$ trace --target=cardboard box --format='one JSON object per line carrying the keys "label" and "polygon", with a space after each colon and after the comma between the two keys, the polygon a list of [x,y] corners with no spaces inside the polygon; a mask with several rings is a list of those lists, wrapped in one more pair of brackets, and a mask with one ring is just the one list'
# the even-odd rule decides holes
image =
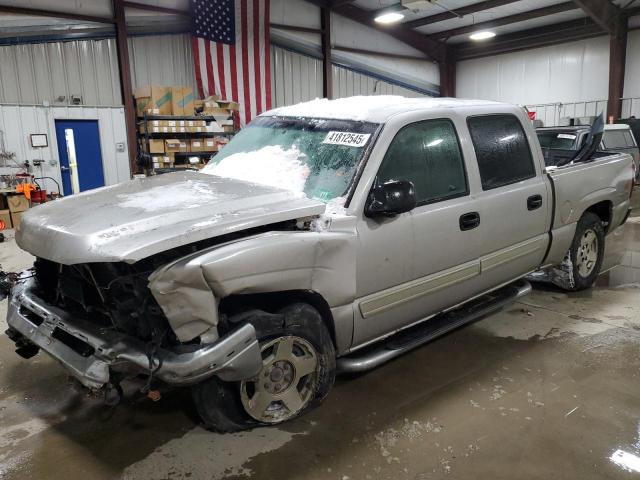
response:
{"label": "cardboard box", "polygon": [[222,127],[225,133],[234,133],[234,126],[233,126],[226,125]]}
{"label": "cardboard box", "polygon": [[190,146],[190,142],[187,140],[181,140],[180,142],[179,151],[182,152],[189,152]]}
{"label": "cardboard box", "polygon": [[194,114],[194,101],[195,99],[193,89],[194,88],[182,86],[171,87],[172,97],[172,110],[174,115],[184,115],[186,116]]}
{"label": "cardboard box", "polygon": [[19,229],[21,221],[21,218],[24,212],[25,211],[20,211],[18,212],[11,212],[11,222],[14,229]]}
{"label": "cardboard box", "polygon": [[3,229],[8,229],[12,228],[12,223],[10,211],[7,209],[3,210],[0,210],[0,222],[3,222],[0,225],[4,224]]}
{"label": "cardboard box", "polygon": [[174,154],[180,151],[180,140],[174,139],[166,139],[165,142],[165,151],[167,155]]}
{"label": "cardboard box", "polygon": [[29,202],[24,195],[12,195],[7,197],[8,209],[12,212],[21,212],[27,210],[29,207]]}
{"label": "cardboard box", "polygon": [[163,153],[161,154],[165,153],[165,143],[163,139],[150,139],[149,142],[149,153],[154,154]]}
{"label": "cardboard box", "polygon": [[204,138],[203,141],[203,151],[208,152],[213,152],[217,151],[217,144],[214,138]]}
{"label": "cardboard box", "polygon": [[199,139],[191,139],[190,144],[190,151],[193,152],[200,152],[204,151],[203,148],[204,147],[202,139],[197,138]]}
{"label": "cardboard box", "polygon": [[148,85],[142,87],[136,88],[134,92],[134,96],[136,100],[136,109],[137,115],[142,116],[146,111],[148,115],[150,110],[152,114],[169,115],[172,113],[172,92],[170,87],[163,87],[152,85]]}
{"label": "cardboard box", "polygon": [[212,116],[216,117],[216,120],[220,120],[219,119],[218,117],[222,117],[220,119],[225,119],[231,116],[232,114],[233,113],[229,110],[224,108],[217,107],[219,108],[206,108],[203,112],[204,114],[208,116]]}
{"label": "cardboard box", "polygon": [[239,105],[237,102],[231,101],[224,101],[220,100],[219,102],[218,100],[218,105],[222,108],[231,110],[235,111],[239,111]]}

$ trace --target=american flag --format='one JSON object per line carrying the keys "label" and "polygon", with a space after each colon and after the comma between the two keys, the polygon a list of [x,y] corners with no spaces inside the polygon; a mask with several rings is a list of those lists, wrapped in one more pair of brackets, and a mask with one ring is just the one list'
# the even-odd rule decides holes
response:
{"label": "american flag", "polygon": [[271,108],[271,79],[269,37],[270,0],[190,0],[192,31],[192,47],[194,58],[196,79],[200,95],[204,97],[215,94],[224,99],[237,101],[240,105],[239,122],[243,126],[260,113]]}

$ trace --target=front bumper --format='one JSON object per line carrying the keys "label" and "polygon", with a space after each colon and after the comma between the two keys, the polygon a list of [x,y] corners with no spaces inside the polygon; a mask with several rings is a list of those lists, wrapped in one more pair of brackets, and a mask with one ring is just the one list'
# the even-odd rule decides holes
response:
{"label": "front bumper", "polygon": [[262,358],[254,327],[248,323],[212,344],[198,345],[186,353],[160,348],[150,358],[148,345],[141,341],[110,329],[98,326],[79,318],[73,318],[67,313],[43,301],[34,292],[35,278],[21,278],[14,286],[9,303],[7,317],[11,338],[24,343],[25,339],[39,347],[59,362],[84,385],[90,388],[100,388],[109,382],[111,370],[124,371],[134,369],[144,373],[153,372],[154,377],[173,385],[193,384],[215,375],[226,381],[236,381],[253,377],[259,372],[262,366]]}

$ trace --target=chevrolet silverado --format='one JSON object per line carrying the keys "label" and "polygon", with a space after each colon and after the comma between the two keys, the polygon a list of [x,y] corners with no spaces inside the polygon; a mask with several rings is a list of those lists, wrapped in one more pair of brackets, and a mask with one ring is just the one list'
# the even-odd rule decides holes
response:
{"label": "chevrolet silverado", "polygon": [[205,426],[222,432],[287,421],[318,405],[328,393],[337,373],[368,370],[466,323],[487,315],[531,290],[524,276],[539,269],[560,268],[569,277],[564,286],[572,290],[589,288],[600,270],[606,237],[627,219],[633,175],[632,160],[628,154],[592,155],[602,132],[594,132],[580,152],[582,161],[547,169],[535,131],[522,107],[485,101],[380,96],[314,101],[264,112],[246,127],[200,172],[179,172],[133,180],[44,204],[25,212],[16,237],[19,246],[37,257],[33,268],[21,274],[10,295],[7,332],[19,354],[28,359],[42,349],[89,389],[111,391],[128,377],[144,377],[148,388],[159,383],[189,387]]}

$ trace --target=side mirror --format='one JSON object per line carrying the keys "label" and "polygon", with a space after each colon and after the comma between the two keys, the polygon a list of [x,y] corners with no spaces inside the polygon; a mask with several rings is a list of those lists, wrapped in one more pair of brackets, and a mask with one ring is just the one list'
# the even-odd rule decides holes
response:
{"label": "side mirror", "polygon": [[410,211],[414,209],[416,205],[416,198],[414,186],[412,182],[405,180],[393,180],[380,185],[374,186],[369,194],[364,212],[367,217],[374,218],[384,216],[392,216]]}

